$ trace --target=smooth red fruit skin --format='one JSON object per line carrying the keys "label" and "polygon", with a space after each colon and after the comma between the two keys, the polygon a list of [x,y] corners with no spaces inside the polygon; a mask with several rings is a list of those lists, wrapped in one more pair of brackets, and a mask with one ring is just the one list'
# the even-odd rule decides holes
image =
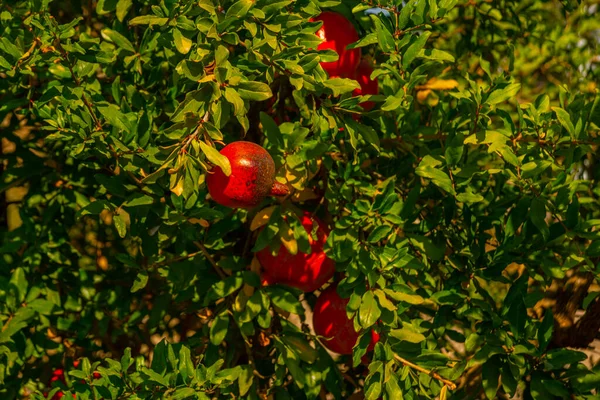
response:
{"label": "smooth red fruit skin", "polygon": [[231,164],[232,172],[228,178],[219,167],[215,166],[206,176],[206,181],[210,195],[219,204],[232,208],[251,208],[259,204],[271,191],[275,177],[275,164],[269,153],[264,148],[254,143],[245,141],[231,142],[219,152],[228,158]]}
{"label": "smooth red fruit skin", "polygon": [[353,24],[340,14],[328,11],[321,14],[312,21],[323,21],[323,26],[315,33],[318,37],[324,40],[316,49],[321,50],[332,49],[340,56],[337,61],[320,63],[324,70],[328,73],[330,77],[349,77],[353,76],[360,61],[361,55],[360,48],[347,50],[346,46],[359,40],[359,36]]}
{"label": "smooth red fruit skin", "polygon": [[[376,95],[378,92],[378,84],[377,80],[371,80],[370,76],[373,70],[369,64],[363,61],[358,67],[356,74],[354,78],[360,84],[361,88],[353,90],[353,96],[370,95]],[[370,101],[359,103],[366,111],[370,111],[375,105],[375,103]]]}
{"label": "smooth red fruit skin", "polygon": [[[263,269],[263,284],[270,284],[277,283],[295,287],[305,292],[311,292],[318,289],[332,277],[335,271],[335,263],[325,255],[323,248],[329,232],[325,224],[316,217],[311,217],[310,213],[305,212],[301,220],[302,225],[309,234],[309,241],[311,248],[311,254],[298,252],[292,256],[282,244],[276,256],[271,254],[271,250],[267,247],[256,253],[258,259]],[[311,233],[313,229],[313,221],[317,222],[316,241],[312,238]]]}
{"label": "smooth red fruit skin", "polygon": [[[336,285],[332,285],[322,292],[316,302],[313,312],[313,326],[316,334],[330,340],[322,340],[323,345],[332,351],[341,354],[352,354],[352,350],[358,339],[360,334],[354,330],[353,320],[347,318],[346,309],[349,299],[344,299],[339,296]],[[373,329],[371,332],[371,342],[367,350],[372,351],[380,336]]]}

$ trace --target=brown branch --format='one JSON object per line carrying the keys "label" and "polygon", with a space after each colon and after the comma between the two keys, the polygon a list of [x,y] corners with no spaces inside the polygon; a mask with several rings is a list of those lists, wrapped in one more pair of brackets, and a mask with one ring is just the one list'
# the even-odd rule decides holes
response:
{"label": "brown branch", "polygon": [[211,264],[217,273],[221,278],[221,279],[225,279],[227,277],[224,273],[214,260],[213,258],[208,252],[206,248],[202,243],[198,241],[194,241],[193,243],[200,249],[203,254]]}
{"label": "brown branch", "polygon": [[[596,321],[591,321],[594,310],[600,310],[600,306],[597,301],[591,305],[584,317],[575,324],[575,314],[580,307],[594,279],[593,273],[575,273],[561,286],[559,286],[556,295],[556,300],[553,307],[554,315],[554,332],[550,348],[573,347],[587,347],[597,333],[600,326],[600,320],[595,315]],[[594,332],[591,340],[587,342],[585,339],[589,336],[589,332],[581,332],[582,326],[593,328],[596,324],[598,325]]]}
{"label": "brown branch", "polygon": [[406,366],[407,366],[422,373],[424,373],[438,380],[447,385],[450,390],[456,390],[456,384],[451,381],[446,379],[442,377],[437,373],[433,371],[430,371],[411,362],[403,358],[396,354],[394,354],[395,360]]}
{"label": "brown branch", "polygon": [[198,252],[191,253],[187,255],[171,258],[171,259],[156,263],[150,265],[148,268],[157,268],[173,263],[182,261],[187,259],[192,258],[204,252],[200,251],[196,251]]}

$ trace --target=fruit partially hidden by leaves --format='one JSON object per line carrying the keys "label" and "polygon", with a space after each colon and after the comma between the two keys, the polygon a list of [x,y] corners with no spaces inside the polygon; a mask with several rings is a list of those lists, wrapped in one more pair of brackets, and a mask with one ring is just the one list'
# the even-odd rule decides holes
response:
{"label": "fruit partially hidden by leaves", "polygon": [[[323,345],[332,351],[341,354],[352,354],[352,350],[358,339],[360,334],[354,330],[354,325],[352,320],[347,317],[346,309],[349,299],[342,299],[337,292],[337,285],[332,285],[322,292],[316,302],[313,312],[313,325],[316,334],[323,337],[321,341]],[[367,351],[372,350],[379,339],[378,333],[373,330],[371,332],[371,341]]]}
{"label": "fruit partially hidden by leaves", "polygon": [[325,62],[321,62],[321,66],[328,73],[330,77],[351,77],[353,76],[360,61],[361,53],[360,48],[356,49],[345,49],[348,45],[358,41],[359,37],[357,32],[353,24],[340,14],[327,11],[312,20],[315,21],[322,21],[323,25],[315,34],[324,41],[316,48],[320,50],[332,49],[339,55],[338,61]]}
{"label": "fruit partially hidden by leaves", "polygon": [[[278,283],[295,287],[307,293],[318,289],[333,276],[335,269],[335,263],[327,257],[323,250],[329,231],[325,224],[316,217],[311,217],[310,213],[305,212],[300,221],[307,232],[311,249],[311,254],[299,252],[292,255],[283,244],[275,256],[268,247],[261,250],[256,255],[263,268],[263,283],[271,284]],[[315,229],[315,235],[311,234]]]}
{"label": "fruit partially hidden by leaves", "polygon": [[[373,71],[372,67],[366,61],[362,61],[359,65],[357,69],[356,74],[354,78],[360,85],[360,89],[355,89],[353,92],[353,96],[370,95],[376,95],[378,92],[378,83],[376,79],[372,80],[370,77]],[[375,103],[371,101],[367,101],[359,104],[367,111],[371,110],[375,105]]]}
{"label": "fruit partially hidden by leaves", "polygon": [[239,141],[228,144],[219,153],[228,158],[231,166],[231,175],[227,177],[220,167],[216,166],[207,174],[206,181],[210,195],[219,204],[233,208],[251,208],[257,205],[269,194],[279,196],[287,195],[289,191],[287,187],[275,181],[275,164],[269,153],[263,148],[255,143],[244,141]]}

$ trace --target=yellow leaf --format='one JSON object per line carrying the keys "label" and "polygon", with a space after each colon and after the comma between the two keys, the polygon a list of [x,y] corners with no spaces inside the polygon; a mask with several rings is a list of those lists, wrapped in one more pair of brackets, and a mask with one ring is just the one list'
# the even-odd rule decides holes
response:
{"label": "yellow leaf", "polygon": [[251,263],[250,270],[255,273],[260,275],[261,269],[261,265],[257,257],[255,256],[254,256]]}
{"label": "yellow leaf", "polygon": [[417,92],[417,101],[421,104],[426,104],[432,107],[436,106],[439,102],[439,98],[436,93],[429,89],[425,89],[427,90],[422,90]]}
{"label": "yellow leaf", "polygon": [[13,203],[8,205],[6,209],[7,217],[7,223],[8,231],[12,231],[19,228],[23,222],[19,210],[19,206]]}
{"label": "yellow leaf", "polygon": [[[239,313],[243,311],[244,310],[249,299],[251,295],[248,295],[246,291],[242,290],[243,291],[240,291],[236,297],[233,305],[234,311]],[[247,286],[247,284],[244,285]]]}
{"label": "yellow leaf", "polygon": [[294,189],[301,190],[304,188],[304,184],[306,180],[306,170],[299,171],[296,169],[290,169],[288,166],[286,169],[286,173],[285,177],[289,183]]}
{"label": "yellow leaf", "polygon": [[431,90],[427,90],[429,89],[425,90],[422,90],[417,92],[417,100],[420,104],[424,104],[427,99],[427,98],[431,92]]}
{"label": "yellow leaf", "polygon": [[439,399],[440,400],[446,400],[447,398],[447,387],[448,386],[444,385],[440,392]]}
{"label": "yellow leaf", "polygon": [[275,206],[270,206],[263,209],[256,214],[253,219],[250,226],[251,231],[254,231],[258,229],[267,224],[276,207],[279,207],[274,205]]}
{"label": "yellow leaf", "polygon": [[[178,196],[181,196],[184,190],[184,180],[182,176],[179,180],[178,178],[177,180],[178,175],[172,175],[171,178],[175,177],[176,179],[171,179],[171,191]],[[172,184],[175,183],[175,185]]]}
{"label": "yellow leaf", "polygon": [[205,228],[207,228],[210,226],[209,222],[203,219],[193,218],[189,218],[188,221],[189,222],[193,224],[198,224]]}
{"label": "yellow leaf", "polygon": [[295,255],[298,251],[298,247],[297,242],[293,235],[293,232],[291,228],[286,229],[288,230],[284,230],[280,232],[280,239],[282,243],[287,250],[291,255]]}
{"label": "yellow leaf", "polygon": [[28,191],[28,187],[26,186],[20,186],[18,187],[13,187],[6,190],[5,194],[7,203],[11,203],[20,202],[27,195]]}
{"label": "yellow leaf", "polygon": [[183,54],[187,54],[190,50],[192,45],[192,40],[184,36],[178,29],[174,29],[173,34],[175,45],[178,51]]}
{"label": "yellow leaf", "polygon": [[427,90],[425,89],[434,90],[450,90],[458,87],[459,83],[455,80],[451,79],[450,80],[440,79],[434,77],[429,80],[425,85],[420,85],[416,86],[416,90]]}

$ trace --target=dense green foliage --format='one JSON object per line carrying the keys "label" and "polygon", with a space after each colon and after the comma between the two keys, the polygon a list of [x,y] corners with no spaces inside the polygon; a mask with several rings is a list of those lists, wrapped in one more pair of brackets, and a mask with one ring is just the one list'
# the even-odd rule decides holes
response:
{"label": "dense green foliage", "polygon": [[[79,399],[158,398],[318,398],[328,393],[342,399],[359,390],[369,399],[481,398],[592,399],[600,392],[600,363],[581,350],[592,344],[599,331],[600,196],[598,152],[600,122],[599,67],[600,14],[597,1],[483,0],[338,1],[334,0],[92,0],[86,1],[0,0],[0,134],[2,141],[0,284],[0,398],[50,398],[60,390]],[[340,293],[350,297],[349,309],[357,327],[374,328],[382,335],[368,366],[360,363],[370,335],[356,345],[353,357],[332,358],[311,334],[303,303],[311,307],[319,293],[305,293],[280,285],[261,287],[253,252],[282,242],[307,252],[307,234],[294,216],[304,209],[315,213],[332,227],[326,251],[336,262]],[[278,179],[295,190],[283,200],[269,198],[256,210],[230,210],[209,200],[204,180],[207,168],[224,162],[214,149],[241,138],[262,144],[276,160]],[[316,52],[318,23],[308,21],[326,8],[341,12],[357,25],[363,56],[373,60],[380,93],[371,112],[364,113],[351,93],[356,81],[326,76],[318,61],[336,59],[334,52]],[[68,370],[66,383],[48,383],[55,368]],[[384,7],[388,14],[364,14],[372,6]],[[253,229],[261,216],[267,229]],[[75,369],[71,361],[83,357]]]}

